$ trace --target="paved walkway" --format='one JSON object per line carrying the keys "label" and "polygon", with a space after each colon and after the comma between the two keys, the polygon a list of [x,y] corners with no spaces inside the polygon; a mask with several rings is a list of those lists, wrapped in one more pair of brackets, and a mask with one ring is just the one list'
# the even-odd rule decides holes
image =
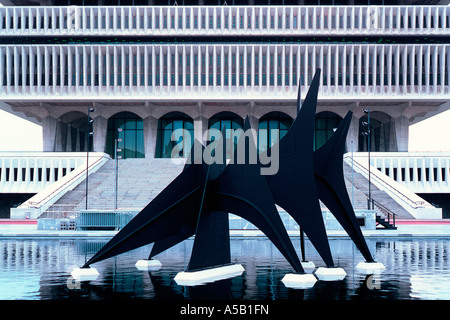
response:
{"label": "paved walkway", "polygon": [[[37,230],[37,224],[0,224],[0,239],[3,238],[112,238],[118,231],[88,231],[66,230]],[[425,222],[421,224],[397,224],[397,230],[388,230],[384,229],[372,230],[363,230],[364,236],[370,238],[424,237],[441,238],[447,238],[450,240],[450,223],[432,224]],[[264,236],[260,230],[231,230],[231,236],[240,237],[255,237]],[[329,238],[344,238],[349,236],[342,230],[327,230]],[[297,230],[288,230],[289,235],[293,237],[300,236]]]}

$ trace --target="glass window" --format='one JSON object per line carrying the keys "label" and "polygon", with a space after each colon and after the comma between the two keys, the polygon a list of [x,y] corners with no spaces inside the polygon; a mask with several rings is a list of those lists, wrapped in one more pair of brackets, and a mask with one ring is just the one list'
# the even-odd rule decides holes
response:
{"label": "glass window", "polygon": [[[123,151],[117,152],[123,159],[130,158],[145,158],[144,144],[143,123],[142,119],[133,113],[129,112],[122,112],[111,117],[108,121],[106,152],[114,158],[115,154],[114,150],[115,146],[115,139],[122,140],[117,142],[117,147]],[[122,131],[118,131],[118,129],[122,129]]]}
{"label": "glass window", "polygon": [[[258,152],[260,153],[265,151],[276,143],[282,138],[286,135],[292,123],[292,118],[286,114],[281,112],[270,112],[262,117],[259,122],[258,127]],[[272,130],[278,130],[278,134],[274,135],[275,132]]]}
{"label": "glass window", "polygon": [[395,130],[392,118],[384,113],[375,111],[370,113],[370,142],[367,133],[368,118],[367,114],[360,118],[359,124],[358,147],[358,151],[367,152],[368,150],[368,144],[370,143],[370,150],[380,152],[396,152],[398,149],[395,140],[389,139]]}
{"label": "glass window", "polygon": [[[171,158],[172,151],[174,147],[182,141],[184,144],[182,150],[189,150],[193,144],[194,140],[194,131],[193,122],[191,118],[185,114],[180,112],[173,112],[166,115],[159,119],[158,124],[157,140],[156,149],[156,158]],[[177,129],[185,129],[184,134],[189,134],[189,137],[184,136],[180,136],[177,141],[172,141],[171,139],[173,132]],[[186,157],[190,152],[185,152]],[[180,157],[182,152],[180,151]]]}
{"label": "glass window", "polygon": [[[227,150],[231,150],[231,146],[228,145],[232,143],[234,144],[233,150],[236,149],[239,137],[240,136],[235,136],[233,143],[231,140],[231,130],[242,129],[243,125],[243,119],[235,113],[229,112],[222,112],[215,115],[209,119],[209,128],[214,129],[221,130],[225,128]],[[214,141],[214,136],[209,138],[209,140]],[[227,158],[231,157],[227,153]]]}
{"label": "glass window", "polygon": [[342,119],[340,116],[332,112],[321,112],[316,115],[315,124],[314,150],[320,148],[332,135]]}

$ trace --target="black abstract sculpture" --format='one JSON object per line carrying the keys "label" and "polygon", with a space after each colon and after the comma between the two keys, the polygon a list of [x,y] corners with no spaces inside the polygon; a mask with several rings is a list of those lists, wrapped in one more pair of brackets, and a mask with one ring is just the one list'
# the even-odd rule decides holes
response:
{"label": "black abstract sculpture", "polygon": [[[192,271],[231,263],[229,237],[228,213],[233,213],[251,222],[267,236],[291,265],[297,274],[305,273],[276,208],[275,203],[285,209],[301,227],[328,267],[334,266],[320,207],[319,198],[327,206],[349,235],[368,263],[374,262],[357,222],[345,185],[342,166],[345,141],[351,118],[350,111],[333,135],[320,149],[313,151],[313,137],[320,73],[318,68],[304,102],[300,109],[300,93],[298,97],[299,113],[287,134],[273,147],[265,152],[275,152],[275,148],[279,148],[279,171],[272,175],[261,175],[261,169],[266,166],[259,161],[239,163],[234,152],[232,164],[227,165],[224,151],[222,165],[203,158],[204,147],[196,140],[190,155],[190,164],[186,164],[180,175],[176,178],[133,219],[82,267],[86,268],[91,264],[150,243],[154,243],[149,259],[195,234],[193,249],[187,271]],[[239,143],[244,143],[246,152],[257,146],[251,135],[241,135]],[[243,131],[251,128],[247,117]]]}

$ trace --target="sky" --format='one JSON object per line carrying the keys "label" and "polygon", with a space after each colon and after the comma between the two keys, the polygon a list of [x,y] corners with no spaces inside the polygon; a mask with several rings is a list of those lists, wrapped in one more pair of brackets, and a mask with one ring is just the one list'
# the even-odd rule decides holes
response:
{"label": "sky", "polygon": [[[0,109],[0,152],[9,151],[42,151],[43,147],[42,136],[42,127],[27,120],[22,119]],[[409,131],[409,151],[445,151],[450,152],[450,110],[410,126]]]}
{"label": "sky", "polygon": [[450,110],[449,110],[415,124],[409,127],[409,151],[445,151],[450,152]]}
{"label": "sky", "polygon": [[9,151],[43,151],[42,132],[42,127],[27,120],[22,119],[5,111],[0,110],[0,152]]}

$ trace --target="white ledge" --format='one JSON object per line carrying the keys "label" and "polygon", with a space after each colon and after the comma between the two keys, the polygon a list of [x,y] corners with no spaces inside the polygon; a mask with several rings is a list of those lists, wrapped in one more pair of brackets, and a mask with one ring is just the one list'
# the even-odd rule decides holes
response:
{"label": "white ledge", "polygon": [[191,286],[202,285],[207,283],[230,278],[241,275],[245,269],[239,264],[218,267],[197,271],[187,271],[178,273],[174,279],[178,285],[187,286]]}
{"label": "white ledge", "polygon": [[161,262],[159,260],[149,259],[151,260],[141,259],[143,260],[138,260],[135,265],[135,267],[139,270],[146,271],[146,270],[150,271],[154,271],[159,270],[162,266]]}
{"label": "white ledge", "polygon": [[343,268],[335,267],[327,268],[329,267],[319,267],[315,273],[315,275],[320,279],[318,280],[329,281],[333,281],[342,280],[345,278],[346,274],[345,270]]}
{"label": "white ledge", "polygon": [[307,289],[313,287],[317,280],[315,276],[312,274],[286,274],[281,281],[282,281],[285,286],[289,288],[298,289]]}
{"label": "white ledge", "polygon": [[313,261],[302,261],[301,264],[302,266],[305,270],[306,271],[308,270],[309,271],[313,269],[315,269],[316,266],[315,265]]}
{"label": "white ledge", "polygon": [[80,268],[78,267],[73,269],[71,273],[72,277],[76,280],[83,281],[95,280],[99,276],[99,272],[94,268],[90,267],[84,268]]}
{"label": "white ledge", "polygon": [[356,267],[356,269],[360,272],[368,274],[379,273],[380,273],[386,269],[384,265],[382,263],[378,262],[360,262]]}

